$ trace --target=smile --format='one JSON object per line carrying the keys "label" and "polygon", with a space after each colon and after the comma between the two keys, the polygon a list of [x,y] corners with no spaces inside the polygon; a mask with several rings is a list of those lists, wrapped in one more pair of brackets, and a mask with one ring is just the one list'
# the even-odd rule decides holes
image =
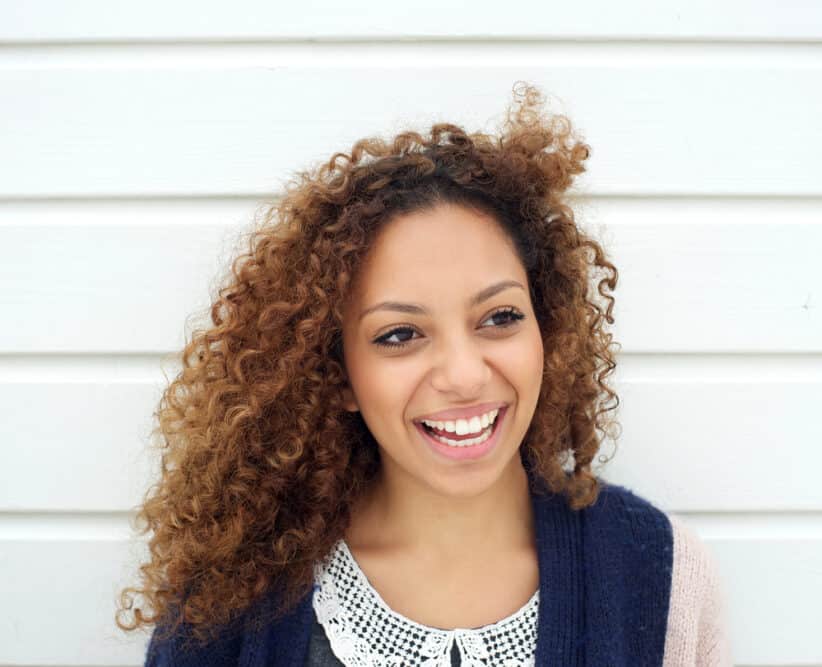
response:
{"label": "smile", "polygon": [[420,420],[424,425],[428,433],[440,441],[453,446],[467,446],[478,444],[490,435],[495,421],[501,409],[497,408],[484,414],[473,417],[467,420],[463,419],[444,421],[435,421],[424,419]]}
{"label": "smile", "polygon": [[414,422],[418,431],[435,452],[447,458],[461,460],[479,458],[494,448],[498,440],[502,424],[507,413],[508,405],[489,413],[488,425],[477,433],[459,433],[467,430],[463,424],[459,424],[454,433],[449,431],[447,435],[420,422]]}

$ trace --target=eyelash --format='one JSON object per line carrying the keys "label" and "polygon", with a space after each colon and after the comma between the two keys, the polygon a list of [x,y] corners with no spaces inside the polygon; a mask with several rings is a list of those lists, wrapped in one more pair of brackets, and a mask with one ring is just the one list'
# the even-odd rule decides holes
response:
{"label": "eyelash", "polygon": [[[410,344],[413,339],[399,343],[390,343],[385,340],[399,332],[404,332],[409,331],[413,333],[415,330],[409,326],[404,326],[393,329],[374,340],[373,342],[381,347],[392,348],[400,348],[405,347]],[[525,316],[516,309],[511,307],[505,307],[491,313],[487,319],[503,314],[509,315],[511,318],[507,323],[491,328],[503,329],[512,326],[517,322],[523,320]]]}

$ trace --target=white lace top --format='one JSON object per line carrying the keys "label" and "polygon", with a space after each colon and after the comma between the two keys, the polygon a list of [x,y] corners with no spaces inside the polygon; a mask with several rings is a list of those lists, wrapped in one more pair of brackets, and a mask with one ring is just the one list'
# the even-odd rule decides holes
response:
{"label": "white lace top", "polygon": [[450,667],[452,647],[456,645],[460,654],[460,665],[467,667],[530,667],[534,665],[534,653],[536,644],[539,590],[515,613],[495,623],[477,628],[440,629],[419,624],[392,610],[372,586],[354,558],[344,540],[340,540],[326,560],[315,565],[315,591],[313,597],[313,607],[319,623],[323,626],[333,652],[346,667],[394,667],[412,665],[424,667]]}

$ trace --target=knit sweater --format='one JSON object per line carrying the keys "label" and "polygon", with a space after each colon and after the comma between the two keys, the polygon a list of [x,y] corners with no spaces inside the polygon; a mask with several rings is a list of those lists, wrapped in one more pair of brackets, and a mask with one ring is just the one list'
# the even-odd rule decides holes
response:
{"label": "knit sweater", "polygon": [[[681,519],[671,516],[627,488],[601,480],[601,491],[594,505],[572,512],[559,494],[531,492],[540,578],[540,602],[534,664],[555,666],[640,667],[732,667],[723,594],[715,560],[705,545]],[[289,614],[269,622],[272,597],[263,597],[241,617],[235,631],[223,633],[203,647],[184,640],[189,639],[186,625],[170,640],[160,642],[155,629],[146,654],[145,667],[201,667],[235,665],[246,667],[303,667],[307,664],[309,641],[315,621],[311,590]]]}

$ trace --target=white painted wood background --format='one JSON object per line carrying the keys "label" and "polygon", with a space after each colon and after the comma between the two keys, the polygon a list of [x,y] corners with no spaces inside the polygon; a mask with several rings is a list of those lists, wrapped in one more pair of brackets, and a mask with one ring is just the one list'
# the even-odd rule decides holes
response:
{"label": "white painted wood background", "polygon": [[258,204],[274,195],[290,173],[347,148],[358,137],[454,119],[473,129],[492,129],[501,116],[517,78],[536,83],[594,147],[588,173],[579,181],[579,221],[599,233],[620,269],[614,335],[623,346],[616,378],[623,432],[604,474],[692,524],[717,557],[726,590],[736,665],[822,665],[822,419],[822,5],[815,2],[595,2],[393,3],[373,1],[231,2],[0,1],[0,602],[0,665],[142,665],[147,635],[125,636],[114,626],[115,594],[133,579],[143,546],[132,538],[129,519],[154,469],[144,449],[164,378],[177,370],[163,359],[183,345],[186,317],[203,310]]}

